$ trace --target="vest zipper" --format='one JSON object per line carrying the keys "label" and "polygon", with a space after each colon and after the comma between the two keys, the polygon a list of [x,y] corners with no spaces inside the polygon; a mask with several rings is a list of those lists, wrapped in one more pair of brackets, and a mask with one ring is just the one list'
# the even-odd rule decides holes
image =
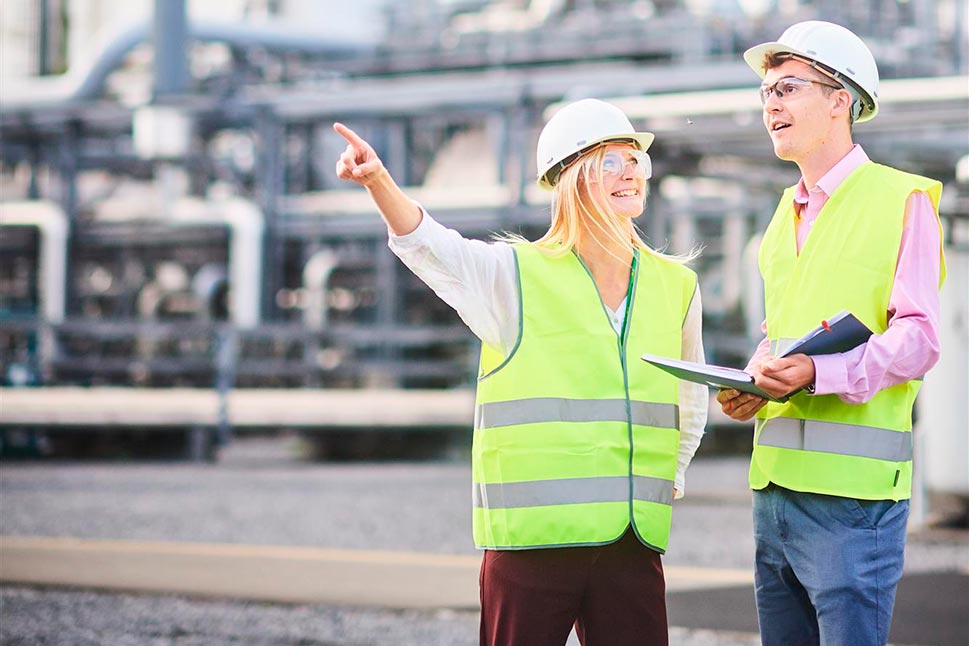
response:
{"label": "vest zipper", "polygon": [[[638,261],[640,252],[635,248],[630,269],[623,323],[617,338],[617,344],[623,379],[627,420],[627,426],[629,453],[628,480],[629,484],[629,524],[639,535],[635,528],[633,502],[633,465],[634,451],[628,369],[626,357],[626,343],[628,339],[630,318],[638,280]],[[575,256],[593,283],[602,308],[607,317],[607,323],[612,326],[609,316],[608,308],[604,303],[591,273],[577,252],[573,249]]]}
{"label": "vest zipper", "polygon": [[638,535],[635,525],[634,509],[633,505],[634,495],[633,463],[634,455],[634,447],[628,370],[626,348],[630,325],[630,319],[633,306],[638,278],[638,265],[639,251],[637,248],[634,253],[631,265],[629,283],[627,289],[626,306],[619,341],[619,351],[623,377],[627,423],[629,454],[628,479],[629,485],[629,522],[634,531]]}

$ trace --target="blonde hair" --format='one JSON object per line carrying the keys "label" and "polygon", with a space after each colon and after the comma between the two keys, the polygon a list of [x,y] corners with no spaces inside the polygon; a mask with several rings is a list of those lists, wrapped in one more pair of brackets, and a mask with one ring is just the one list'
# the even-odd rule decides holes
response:
{"label": "blonde hair", "polygon": [[[582,232],[586,231],[597,244],[614,256],[612,249],[618,247],[631,253],[638,249],[646,253],[684,265],[700,255],[700,249],[696,247],[684,255],[666,254],[654,249],[647,244],[633,222],[613,209],[601,188],[603,184],[602,163],[606,145],[613,142],[607,141],[583,153],[573,162],[563,169],[554,188],[550,227],[542,237],[532,243],[515,234],[502,234],[498,239],[513,243],[529,243],[551,256],[556,257],[569,253],[576,247]],[[585,195],[592,204],[587,204],[582,192],[583,187],[587,188]]]}

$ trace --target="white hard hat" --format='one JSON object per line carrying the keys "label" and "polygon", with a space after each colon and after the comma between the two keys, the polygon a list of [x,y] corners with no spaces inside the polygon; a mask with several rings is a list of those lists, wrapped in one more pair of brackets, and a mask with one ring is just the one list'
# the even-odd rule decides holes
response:
{"label": "white hard hat", "polygon": [[776,42],[765,43],[749,49],[744,53],[745,62],[763,79],[766,73],[763,65],[765,56],[772,53],[793,55],[797,58],[807,59],[807,63],[817,63],[816,67],[834,77],[850,91],[856,99],[852,114],[854,122],[862,122],[874,118],[878,111],[878,98],[879,76],[873,55],[861,39],[851,31],[839,25],[822,21],[804,21],[789,27]]}
{"label": "white hard hat", "polygon": [[654,134],[646,132],[636,132],[626,116],[618,107],[597,99],[583,99],[563,107],[546,124],[539,137],[536,154],[538,186],[550,191],[558,181],[559,174],[571,157],[599,143],[616,140],[629,141],[645,152],[654,139]]}

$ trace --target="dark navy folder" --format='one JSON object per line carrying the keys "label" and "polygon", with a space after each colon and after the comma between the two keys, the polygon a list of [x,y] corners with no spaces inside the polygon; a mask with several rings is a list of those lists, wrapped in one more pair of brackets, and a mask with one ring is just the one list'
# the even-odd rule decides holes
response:
{"label": "dark navy folder", "polygon": [[867,341],[872,334],[871,330],[851,313],[846,311],[842,311],[822,322],[822,324],[807,333],[777,356],[782,357],[797,354],[815,355],[843,353]]}

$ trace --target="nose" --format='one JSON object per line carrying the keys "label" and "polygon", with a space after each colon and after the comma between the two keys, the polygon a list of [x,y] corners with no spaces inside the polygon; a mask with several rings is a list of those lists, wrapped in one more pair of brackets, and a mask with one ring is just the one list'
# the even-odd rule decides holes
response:
{"label": "nose", "polygon": [[764,110],[768,112],[775,112],[779,110],[782,102],[778,97],[776,90],[770,94],[765,102],[763,106]]}

